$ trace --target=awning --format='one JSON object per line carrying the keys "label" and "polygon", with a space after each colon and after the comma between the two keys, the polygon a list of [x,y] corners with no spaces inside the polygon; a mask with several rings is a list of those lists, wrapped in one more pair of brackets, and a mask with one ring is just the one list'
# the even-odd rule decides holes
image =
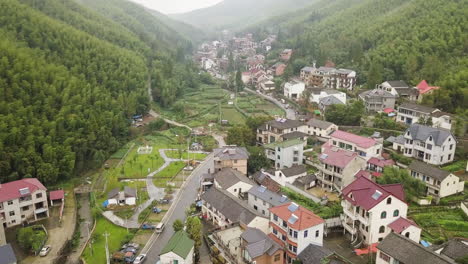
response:
{"label": "awning", "polygon": [[46,212],[49,210],[47,208],[43,207],[44,208],[40,208],[35,210],[35,214],[38,214]]}

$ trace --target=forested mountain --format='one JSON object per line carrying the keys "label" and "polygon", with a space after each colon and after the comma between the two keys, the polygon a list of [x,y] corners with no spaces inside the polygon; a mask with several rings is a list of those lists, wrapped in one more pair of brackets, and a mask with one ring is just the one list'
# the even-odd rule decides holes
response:
{"label": "forested mountain", "polygon": [[1,0],[0,8],[0,182],[26,177],[37,177],[46,183],[69,177],[93,164],[99,164],[129,136],[129,118],[135,114],[145,113],[149,108],[148,81],[151,76],[153,94],[167,106],[184,88],[197,86],[196,74],[190,64],[185,63],[185,52],[191,47],[190,43],[139,6],[123,1],[92,0],[93,9],[71,0]]}
{"label": "forested mountain", "polygon": [[201,29],[215,30],[232,29],[230,30],[240,29],[252,24],[256,23],[271,16],[285,13],[289,11],[300,9],[318,0],[232,0],[225,0],[213,6],[181,14],[177,14],[171,15],[172,17],[193,25]]}
{"label": "forested mountain", "polygon": [[373,87],[375,83],[385,80],[403,79],[414,85],[423,78],[432,84],[439,85],[443,88],[433,97],[427,99],[426,103],[434,105],[448,111],[454,111],[459,107],[468,105],[468,61],[467,57],[468,45],[468,2],[464,0],[445,1],[445,0],[322,0],[305,9],[268,20],[246,30],[261,36],[269,32],[277,33],[279,37],[277,48],[295,48],[291,70],[297,73],[302,66],[317,61],[317,65],[323,65],[328,59],[341,67],[348,67],[358,70],[360,83]]}

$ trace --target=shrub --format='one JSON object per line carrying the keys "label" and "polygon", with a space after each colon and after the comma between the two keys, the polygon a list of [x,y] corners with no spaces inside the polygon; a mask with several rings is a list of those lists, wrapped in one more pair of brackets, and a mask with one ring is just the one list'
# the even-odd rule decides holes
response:
{"label": "shrub", "polygon": [[25,250],[30,251],[28,250],[36,251],[40,250],[46,238],[46,233],[41,229],[35,228],[33,226],[29,227],[22,228],[18,231],[17,238],[19,245]]}

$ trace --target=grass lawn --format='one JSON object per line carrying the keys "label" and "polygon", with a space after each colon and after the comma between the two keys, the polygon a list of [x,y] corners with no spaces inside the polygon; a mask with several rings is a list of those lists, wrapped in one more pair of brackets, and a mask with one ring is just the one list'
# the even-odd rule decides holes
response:
{"label": "grass lawn", "polygon": [[[179,152],[178,150],[167,150],[169,151],[165,151],[166,156],[170,158],[176,159],[180,159],[180,158],[185,160],[189,159],[202,160],[207,156],[207,154],[201,153],[190,153],[190,155],[187,155],[187,151],[185,150],[180,153]],[[182,154],[181,158],[180,155],[181,154]]]}
{"label": "grass lawn", "polygon": [[235,109],[236,108],[230,107],[225,107],[221,108],[221,115],[223,120],[228,120],[230,125],[244,124],[245,120],[244,116]]}
{"label": "grass lawn", "polygon": [[181,161],[176,161],[178,162],[174,162],[170,163],[170,165],[157,174],[156,177],[164,178],[168,178],[172,179],[174,177],[185,167],[185,163]]}
{"label": "grass lawn", "polygon": [[106,263],[105,243],[105,239],[104,235],[106,232],[109,234],[108,239],[109,254],[111,255],[120,248],[122,244],[126,239],[128,234],[126,229],[117,226],[102,217],[102,218],[97,219],[96,227],[93,234],[94,242],[92,245],[92,249],[91,251],[89,244],[86,248],[83,254],[83,258],[85,259],[86,263]]}
{"label": "grass lawn", "polygon": [[441,168],[443,169],[452,172],[462,171],[466,169],[467,160],[459,160],[443,167]]}

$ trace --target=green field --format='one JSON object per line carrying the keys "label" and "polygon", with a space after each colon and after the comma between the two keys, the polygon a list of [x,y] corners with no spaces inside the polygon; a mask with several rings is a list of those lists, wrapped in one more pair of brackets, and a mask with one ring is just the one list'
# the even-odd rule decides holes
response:
{"label": "green field", "polygon": [[225,106],[221,108],[221,119],[224,120],[228,120],[230,125],[244,124],[245,120],[244,116],[240,113],[233,107],[232,107]]}
{"label": "green field", "polygon": [[280,116],[284,116],[284,111],[272,103],[251,93],[247,93],[247,94],[239,96],[237,99],[237,106],[249,115],[252,116],[270,116],[274,117],[276,115]]}
{"label": "green field", "polygon": [[178,150],[166,150],[165,153],[167,157],[175,159],[180,159],[189,160],[187,159],[203,160],[207,155],[208,154],[200,153],[189,153],[189,155],[188,155],[186,150],[183,150],[180,154]]}
{"label": "green field", "polygon": [[170,165],[158,173],[157,173],[155,177],[161,178],[165,178],[170,179],[174,177],[185,167],[185,163],[181,161],[178,161],[170,163]]}

